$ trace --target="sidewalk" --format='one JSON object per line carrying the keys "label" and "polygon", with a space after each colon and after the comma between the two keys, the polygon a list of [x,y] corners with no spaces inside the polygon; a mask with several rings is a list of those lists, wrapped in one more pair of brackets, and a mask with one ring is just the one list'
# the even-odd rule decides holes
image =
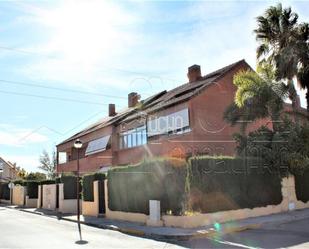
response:
{"label": "sidewalk", "polygon": [[[258,228],[265,225],[274,224],[280,224],[290,222],[290,221],[301,220],[305,218],[309,218],[309,209],[300,210],[283,213],[240,220],[196,228],[190,229],[167,227],[148,227],[143,224],[109,219],[85,216],[81,216],[81,223],[84,224],[100,228],[113,230],[133,235],[155,238],[162,239],[169,239],[186,240],[192,238],[210,237],[213,238],[226,234],[251,229]],[[17,209],[18,210],[35,214],[47,216],[53,218],[60,219],[73,222],[77,222],[77,215],[63,214],[53,211],[31,208],[20,208],[20,207],[4,205],[4,207]]]}

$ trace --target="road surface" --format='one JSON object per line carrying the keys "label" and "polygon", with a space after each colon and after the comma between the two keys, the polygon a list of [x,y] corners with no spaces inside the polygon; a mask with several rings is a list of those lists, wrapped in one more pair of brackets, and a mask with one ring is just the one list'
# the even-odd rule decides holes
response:
{"label": "road surface", "polygon": [[75,223],[23,212],[16,210],[0,207],[0,248],[61,248],[154,248],[256,248],[309,248],[309,219],[305,219],[276,225],[266,225],[259,229],[249,230],[237,233],[230,234],[220,237],[212,239],[194,239],[187,241],[178,241],[174,240],[164,241],[159,241],[127,235],[116,231],[106,230],[82,225],[82,236],[86,243],[78,244],[79,238],[77,226]]}

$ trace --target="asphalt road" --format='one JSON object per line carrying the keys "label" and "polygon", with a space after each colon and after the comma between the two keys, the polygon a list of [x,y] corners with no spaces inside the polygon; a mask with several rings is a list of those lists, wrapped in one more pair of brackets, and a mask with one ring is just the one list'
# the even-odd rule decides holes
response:
{"label": "asphalt road", "polygon": [[177,241],[173,240],[165,241],[159,241],[127,235],[119,232],[101,229],[82,225],[82,234],[85,244],[76,244],[79,239],[77,226],[75,223],[51,218],[0,207],[0,248],[66,248],[163,248],[177,248],[181,247],[198,248],[285,248],[289,247],[296,248],[309,248],[309,219],[305,219],[282,224],[263,226],[262,228],[235,233],[212,239],[194,239],[187,241]]}
{"label": "asphalt road", "polygon": [[215,238],[211,241],[207,239],[196,239],[185,242],[181,242],[180,245],[187,247],[196,248],[297,248],[302,249],[309,248],[309,219],[296,220],[289,222],[281,223],[277,224],[265,225],[258,229],[254,229],[225,235],[221,237]]}
{"label": "asphalt road", "polygon": [[82,236],[86,243],[87,244],[75,244],[79,239],[79,235],[76,223],[60,220],[10,209],[0,207],[0,248],[14,248],[18,249],[27,248],[57,248],[61,249],[76,248],[171,248],[176,248],[178,246],[159,241],[131,236],[115,231],[101,229],[82,225]]}

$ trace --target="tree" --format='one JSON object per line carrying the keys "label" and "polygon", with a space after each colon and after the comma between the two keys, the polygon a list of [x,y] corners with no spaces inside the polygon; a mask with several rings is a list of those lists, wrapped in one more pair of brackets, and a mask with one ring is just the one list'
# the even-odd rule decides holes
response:
{"label": "tree", "polygon": [[25,180],[40,180],[38,181],[44,180],[46,179],[46,175],[44,173],[38,172],[31,172],[25,176],[24,179]]}
{"label": "tree", "polygon": [[285,175],[289,172],[295,174],[302,174],[307,169],[309,169],[309,126],[307,123],[303,125],[298,125],[283,117],[283,122],[279,124],[277,131],[271,130],[264,126],[261,127],[255,131],[249,133],[248,136],[239,136],[237,140],[237,153],[240,155],[263,158],[265,164],[266,163],[270,166],[270,170],[274,170],[284,175]]}
{"label": "tree", "polygon": [[283,109],[283,102],[287,95],[287,89],[283,82],[277,81],[275,79],[275,73],[272,66],[269,64],[265,63],[259,65],[256,72],[249,70],[245,71],[241,71],[234,76],[233,82],[237,87],[234,103],[227,108],[224,114],[224,119],[231,124],[241,123],[241,134],[245,136],[245,131],[248,123],[260,119],[270,117],[273,125],[273,129],[276,130],[278,121],[280,120],[280,116]]}
{"label": "tree", "polygon": [[[293,79],[296,76],[301,86],[308,89],[308,77],[309,73],[308,62],[308,43],[309,39],[308,24],[298,24],[298,15],[289,8],[283,9],[281,4],[278,5],[269,7],[265,12],[263,16],[258,16],[257,21],[258,27],[254,31],[256,35],[256,39],[260,43],[257,49],[257,58],[259,63],[271,63],[275,68],[275,75],[278,80],[287,80],[287,85],[289,92],[289,97],[292,101],[293,110],[296,112],[296,99],[297,95]],[[308,93],[307,95],[307,111],[308,109]]]}
{"label": "tree", "polygon": [[305,89],[306,91],[307,112],[308,110],[309,112],[309,24],[305,23],[300,25],[299,30],[300,41],[299,48],[300,53],[299,54],[299,62],[300,60],[299,66],[299,70],[297,76],[298,84],[301,89]]}
{"label": "tree", "polygon": [[48,178],[53,178],[55,175],[55,171],[57,163],[56,158],[56,153],[57,152],[53,151],[51,157],[46,150],[43,150],[43,151],[39,159],[40,164],[41,165],[37,167],[42,170],[47,173],[46,174]]}
{"label": "tree", "polygon": [[27,173],[25,169],[23,168],[18,168],[18,170],[17,174],[18,178],[23,179],[26,177]]}

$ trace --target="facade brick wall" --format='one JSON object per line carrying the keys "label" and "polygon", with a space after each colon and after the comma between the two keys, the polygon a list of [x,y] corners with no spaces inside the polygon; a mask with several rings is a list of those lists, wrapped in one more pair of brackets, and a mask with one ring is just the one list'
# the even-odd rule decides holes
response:
{"label": "facade brick wall", "polygon": [[[233,128],[223,120],[223,114],[226,108],[233,102],[236,90],[236,88],[233,84],[233,76],[241,70],[246,70],[250,68],[246,62],[239,64],[218,80],[208,86],[196,96],[184,102],[157,112],[155,115],[160,116],[165,115],[187,108],[189,109],[190,128],[190,132],[178,135],[165,135],[148,138],[148,144],[132,148],[122,149],[119,148],[119,133],[144,124],[146,120],[140,119],[130,121],[130,120],[117,126],[110,126],[102,128],[79,138],[84,142],[84,151],[89,141],[111,134],[111,149],[92,155],[84,157],[80,160],[80,168],[83,173],[96,171],[102,167],[124,165],[137,163],[147,157],[168,156],[174,156],[183,157],[200,154],[217,155],[234,155],[236,145],[232,135],[236,132],[239,132],[240,126],[236,124]],[[58,145],[57,151],[65,151],[71,154],[71,160],[76,158],[76,151],[72,149],[74,141]],[[76,171],[76,159],[64,164],[59,164],[56,171],[60,172]],[[262,125],[272,126],[269,120],[265,119],[249,124],[247,130],[249,132],[256,129]],[[195,84],[193,82],[187,84]]]}

